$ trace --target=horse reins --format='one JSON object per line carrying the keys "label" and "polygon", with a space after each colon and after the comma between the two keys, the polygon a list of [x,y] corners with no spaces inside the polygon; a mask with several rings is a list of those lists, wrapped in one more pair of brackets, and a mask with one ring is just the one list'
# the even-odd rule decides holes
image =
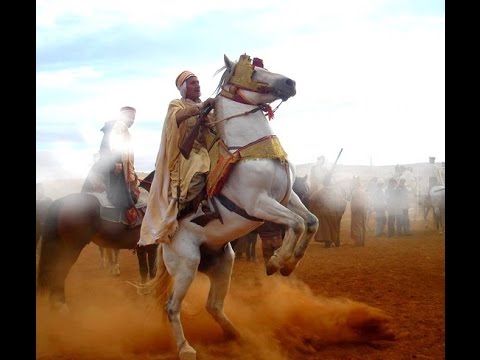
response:
{"label": "horse reins", "polygon": [[236,117],[245,116],[252,114],[260,110],[267,113],[269,117],[269,119],[272,119],[274,114],[282,103],[283,103],[283,100],[272,110],[269,104],[261,104],[250,110],[237,114],[229,116],[223,119],[218,120],[209,122],[204,125],[208,126],[212,126],[224,121],[226,121]]}

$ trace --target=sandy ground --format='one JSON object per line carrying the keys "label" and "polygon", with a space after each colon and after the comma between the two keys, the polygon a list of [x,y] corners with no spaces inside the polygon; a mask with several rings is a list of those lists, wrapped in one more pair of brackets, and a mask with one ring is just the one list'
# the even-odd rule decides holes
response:
{"label": "sandy ground", "polygon": [[[265,275],[259,241],[257,245],[258,262],[247,262],[244,257],[235,260],[231,288],[225,303],[226,312],[242,333],[242,339],[237,341],[224,341],[219,327],[206,312],[205,303],[208,291],[208,279],[202,274],[198,275],[185,301],[182,315],[187,339],[197,351],[198,360],[229,359],[265,360],[336,359],[445,359],[445,238],[432,229],[426,229],[422,221],[413,222],[413,236],[375,238],[370,232],[365,247],[354,247],[349,237],[349,221],[348,210],[342,221],[341,244],[339,248],[324,248],[323,243],[311,243],[294,273],[288,278]],[[138,295],[135,288],[126,282],[140,280],[136,255],[126,249],[120,252],[121,275],[114,277],[102,269],[97,245],[89,244],[82,252],[66,280],[66,296],[71,312],[68,316],[52,313],[43,297],[36,296],[36,359],[76,360],[177,359],[171,330],[160,312],[145,296]],[[352,334],[352,324],[369,318],[384,319],[395,335],[395,340],[369,339],[364,328]]]}

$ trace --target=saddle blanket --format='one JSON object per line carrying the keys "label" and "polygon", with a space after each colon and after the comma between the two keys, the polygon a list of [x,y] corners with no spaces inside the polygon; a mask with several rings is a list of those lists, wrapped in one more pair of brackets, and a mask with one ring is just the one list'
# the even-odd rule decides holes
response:
{"label": "saddle blanket", "polygon": [[[121,222],[127,224],[125,217],[125,212],[120,209],[114,207],[108,198],[106,192],[88,192],[88,194],[94,195],[99,201],[101,206],[100,211],[100,217],[105,220],[115,222]],[[148,202],[148,191],[140,187],[140,192],[138,200],[135,206],[137,210],[138,215],[143,215]],[[143,216],[139,216],[137,222],[134,226],[140,225],[143,218]]]}
{"label": "saddle blanket", "polygon": [[242,160],[259,159],[276,159],[283,163],[287,162],[287,155],[276,135],[270,135],[261,138],[255,141],[237,149],[233,152],[230,151],[222,140],[218,137],[210,148],[209,152],[210,160],[210,172],[207,179],[207,193],[208,197],[213,197],[219,193],[228,179],[233,168],[236,163]]}

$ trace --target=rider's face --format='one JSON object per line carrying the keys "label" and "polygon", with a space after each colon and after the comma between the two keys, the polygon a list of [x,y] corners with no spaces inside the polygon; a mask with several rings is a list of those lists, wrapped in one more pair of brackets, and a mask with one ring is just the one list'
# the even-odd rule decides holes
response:
{"label": "rider's face", "polygon": [[194,101],[195,101],[200,98],[201,95],[200,86],[198,79],[196,76],[192,76],[186,80],[186,93],[185,97]]}
{"label": "rider's face", "polygon": [[125,111],[121,113],[120,118],[128,127],[131,127],[133,125],[135,118],[135,113],[130,111]]}

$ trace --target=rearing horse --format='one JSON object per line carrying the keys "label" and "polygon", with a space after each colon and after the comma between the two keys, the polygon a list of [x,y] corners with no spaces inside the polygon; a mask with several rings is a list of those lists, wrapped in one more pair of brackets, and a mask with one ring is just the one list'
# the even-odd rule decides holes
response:
{"label": "rearing horse", "polygon": [[[220,216],[202,226],[191,221],[197,215],[193,214],[179,220],[177,230],[169,243],[162,242],[158,249],[156,277],[146,285],[166,311],[168,318],[171,323],[180,359],[196,359],[196,352],[186,340],[180,318],[181,305],[195,277],[197,270],[206,274],[211,281],[206,308],[221,327],[227,337],[240,335],[224,312],[224,301],[229,289],[234,259],[234,253],[229,242],[246,234],[263,224],[265,220],[286,226],[287,230],[281,247],[276,250],[266,265],[269,276],[278,271],[285,276],[290,274],[303,256],[308,244],[318,228],[318,220],[302,203],[292,189],[295,170],[289,163],[278,139],[274,134],[264,111],[272,118],[273,112],[268,104],[279,99],[285,101],[296,94],[295,82],[288,77],[265,70],[261,61],[242,54],[237,62],[231,62],[225,54],[224,58],[225,66],[216,72],[224,70],[217,91],[214,122],[206,125],[214,129],[226,152],[237,160],[221,189],[209,192],[208,200],[212,208],[217,208]],[[156,183],[157,173],[152,184],[153,189]],[[207,181],[207,193],[210,188]]]}

